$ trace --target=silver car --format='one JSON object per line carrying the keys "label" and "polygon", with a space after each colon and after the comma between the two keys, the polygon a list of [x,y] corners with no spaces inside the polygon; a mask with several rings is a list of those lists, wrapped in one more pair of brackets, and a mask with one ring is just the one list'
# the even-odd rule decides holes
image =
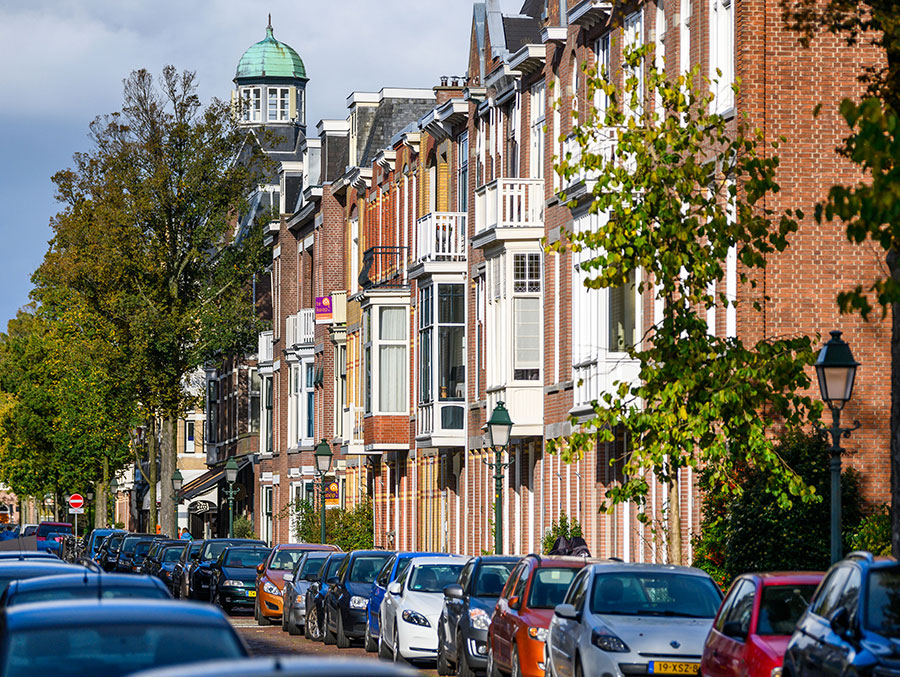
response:
{"label": "silver car", "polygon": [[307,551],[297,561],[292,572],[284,575],[283,600],[282,629],[292,635],[302,634],[305,625],[306,615],[306,593],[312,582],[319,580],[324,563],[331,551]]}
{"label": "silver car", "polygon": [[698,674],[705,640],[722,599],[721,591],[704,571],[690,567],[612,562],[603,562],[587,566],[573,579],[563,603],[557,606],[549,628],[545,651],[548,677],[586,677],[608,675],[653,674]]}

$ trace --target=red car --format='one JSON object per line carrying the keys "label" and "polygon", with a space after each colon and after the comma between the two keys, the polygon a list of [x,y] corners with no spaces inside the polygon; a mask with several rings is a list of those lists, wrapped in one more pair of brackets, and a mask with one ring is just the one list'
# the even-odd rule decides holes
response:
{"label": "red car", "polygon": [[735,580],[721,606],[705,643],[701,664],[701,674],[705,677],[770,677],[773,669],[782,667],[783,657],[797,621],[805,610],[824,574],[820,572],[744,574]]}
{"label": "red car", "polygon": [[51,533],[55,532],[58,534],[72,534],[72,524],[65,522],[58,522],[42,521],[37,528],[35,535],[37,541],[43,541]]}

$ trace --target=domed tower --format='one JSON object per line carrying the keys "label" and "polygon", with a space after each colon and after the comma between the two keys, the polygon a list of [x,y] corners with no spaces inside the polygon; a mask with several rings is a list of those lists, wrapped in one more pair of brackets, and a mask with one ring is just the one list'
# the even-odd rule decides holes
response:
{"label": "domed tower", "polygon": [[275,39],[270,16],[266,32],[266,37],[246,50],[239,62],[234,80],[237,88],[233,97],[241,103],[240,112],[242,122],[253,125],[299,125],[305,131],[306,122],[305,89],[308,80],[303,62],[298,53],[288,45]]}

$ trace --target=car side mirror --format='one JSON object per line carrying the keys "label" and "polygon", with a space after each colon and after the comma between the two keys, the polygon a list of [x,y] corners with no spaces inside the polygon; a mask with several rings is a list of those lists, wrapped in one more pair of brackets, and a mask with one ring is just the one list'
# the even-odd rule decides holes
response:
{"label": "car side mirror", "polygon": [[742,625],[739,621],[730,621],[725,623],[722,629],[722,634],[731,638],[741,640],[746,640],[746,633]]}
{"label": "car side mirror", "polygon": [[520,598],[517,596],[512,596],[508,601],[508,606],[513,609],[518,609],[520,605]]}
{"label": "car side mirror", "polygon": [[464,592],[461,586],[457,584],[453,584],[445,587],[443,591],[445,597],[449,599],[456,600],[462,600],[464,596]]}
{"label": "car side mirror", "polygon": [[294,578],[293,574],[289,573],[288,573],[283,576],[284,583],[285,582],[293,582]]}
{"label": "car side mirror", "polygon": [[387,589],[390,594],[394,595],[399,595],[402,590],[402,584],[396,581],[390,583]]}
{"label": "car side mirror", "polygon": [[262,574],[265,570],[265,563],[261,563],[257,565],[256,569],[258,573]]}
{"label": "car side mirror", "polygon": [[579,616],[577,609],[572,604],[560,604],[555,607],[554,613],[557,617],[569,620],[578,620]]}
{"label": "car side mirror", "polygon": [[338,577],[334,576],[327,579],[326,582],[329,586],[333,586],[339,584],[340,580]]}
{"label": "car side mirror", "polygon": [[828,620],[831,628],[835,634],[844,639],[850,638],[851,632],[851,621],[850,614],[846,607],[840,606],[831,613]]}

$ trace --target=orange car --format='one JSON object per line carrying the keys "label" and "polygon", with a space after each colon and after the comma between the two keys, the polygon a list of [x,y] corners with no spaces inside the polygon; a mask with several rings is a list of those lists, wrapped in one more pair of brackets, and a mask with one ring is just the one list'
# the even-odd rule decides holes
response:
{"label": "orange car", "polygon": [[487,677],[497,677],[501,672],[526,677],[544,677],[544,647],[550,622],[553,616],[555,606],[563,602],[570,583],[580,569],[592,560],[579,557],[552,557],[533,554],[526,556],[518,563],[506,582],[494,611],[488,631],[488,652]]}
{"label": "orange car", "polygon": [[274,547],[268,557],[257,567],[256,590],[256,602],[254,608],[254,616],[259,626],[271,625],[274,621],[282,619],[283,599],[284,574],[293,570],[294,565],[305,551],[340,551],[339,547],[333,545],[319,544],[282,544]]}

